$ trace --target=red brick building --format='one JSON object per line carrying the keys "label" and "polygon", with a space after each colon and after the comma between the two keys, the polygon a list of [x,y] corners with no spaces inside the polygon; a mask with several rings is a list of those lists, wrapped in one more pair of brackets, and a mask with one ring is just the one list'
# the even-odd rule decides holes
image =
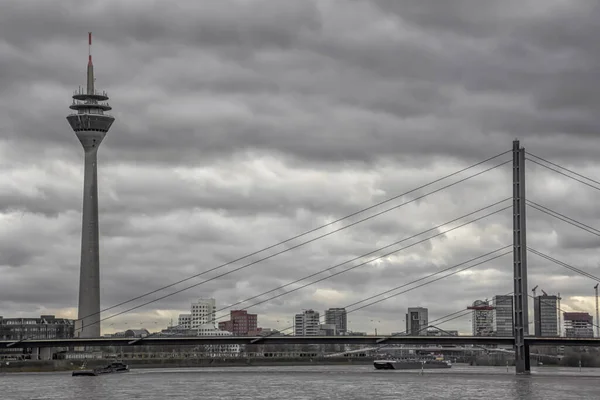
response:
{"label": "red brick building", "polygon": [[232,310],[230,313],[230,320],[228,321],[219,322],[218,325],[219,329],[230,332],[235,336],[248,336],[250,332],[256,332],[259,330],[257,326],[257,314],[248,314],[246,310]]}

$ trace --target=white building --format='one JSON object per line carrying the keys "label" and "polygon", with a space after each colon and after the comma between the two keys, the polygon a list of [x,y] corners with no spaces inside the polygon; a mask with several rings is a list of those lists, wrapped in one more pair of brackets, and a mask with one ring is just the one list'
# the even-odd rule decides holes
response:
{"label": "white building", "polygon": [[191,314],[179,314],[177,328],[182,330],[185,329],[190,329],[191,327]]}
{"label": "white building", "polygon": [[319,313],[311,309],[310,310],[306,310],[301,314],[296,314],[294,321],[294,335],[299,336],[315,336],[319,335],[320,329],[320,317]]}
{"label": "white building", "polygon": [[208,299],[199,299],[198,302],[191,304],[191,314],[190,329],[206,329],[205,325],[209,325],[214,326],[216,317],[216,302],[214,298]]}
{"label": "white building", "polygon": [[[179,314],[178,329],[190,329],[198,336],[232,336],[232,332],[222,331],[217,328],[215,324],[216,316],[216,302],[214,298],[205,299],[201,298],[196,302],[191,304],[190,310],[190,314]],[[204,353],[213,356],[228,354],[229,355],[240,353],[240,345],[227,345],[203,345]]]}

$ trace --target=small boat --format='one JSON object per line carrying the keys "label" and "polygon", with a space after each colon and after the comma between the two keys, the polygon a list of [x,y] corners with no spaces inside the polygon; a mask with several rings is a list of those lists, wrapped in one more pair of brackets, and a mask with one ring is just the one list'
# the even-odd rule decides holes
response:
{"label": "small boat", "polygon": [[[115,362],[103,367],[91,369],[83,369],[77,370],[72,372],[72,376],[96,376],[104,374],[115,373],[129,372],[129,366],[121,362]],[[82,368],[86,365],[84,364]]]}
{"label": "small boat", "polygon": [[388,369],[401,370],[408,370],[431,369],[440,369],[451,368],[451,364],[449,361],[437,360],[416,360],[394,359],[386,359],[382,360],[375,360],[374,365],[375,369],[390,370]]}

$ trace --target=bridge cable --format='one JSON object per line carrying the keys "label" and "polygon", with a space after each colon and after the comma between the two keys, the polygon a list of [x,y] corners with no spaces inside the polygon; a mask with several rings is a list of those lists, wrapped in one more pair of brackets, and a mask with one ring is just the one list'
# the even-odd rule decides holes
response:
{"label": "bridge cable", "polygon": [[[467,267],[461,269],[433,280],[416,286],[406,290],[399,293],[394,294],[384,298],[370,303],[349,311],[348,313],[356,311],[389,299],[399,295],[427,285],[470,269],[485,263],[499,258],[512,253],[512,250],[510,250],[501,254]],[[511,245],[505,247],[497,250],[500,250],[514,247]],[[460,265],[465,263],[461,263]]]}
{"label": "bridge cable", "polygon": [[[473,310],[463,309],[456,311],[428,322],[428,326],[421,329],[416,333],[419,333],[429,328],[432,324],[441,325],[450,321],[467,316],[473,312]],[[405,329],[404,331],[389,335],[385,336],[384,340],[395,337],[400,336],[404,336],[408,334],[408,330]],[[377,346],[389,346],[389,344],[382,343]],[[514,292],[510,292],[502,296],[507,296],[512,294]],[[487,301],[488,304],[491,301]],[[379,349],[375,350],[379,352]],[[506,247],[511,247],[510,245]]]}
{"label": "bridge cable", "polygon": [[600,236],[600,230],[585,224],[567,216],[551,209],[534,202],[527,200],[528,206],[546,214],[570,224],[581,229],[597,236]]}
{"label": "bridge cable", "polygon": [[[166,298],[189,289],[211,281],[256,264],[323,238],[373,218],[441,191],[500,167],[511,161],[506,161],[488,168],[484,170],[412,199],[405,202],[339,228],[293,246],[249,263],[224,273],[172,293],[154,300],[152,302]],[[229,265],[238,261],[274,247],[328,226],[361,212],[355,213],[322,226],[261,250],[221,265],[202,272],[136,297],[104,309],[99,312],[101,313],[158,292],[184,282]],[[465,170],[464,169],[439,179],[428,184],[412,190],[365,209],[367,210],[389,201],[408,194]],[[106,318],[84,325],[89,326],[104,321]],[[85,319],[100,313],[94,313],[81,318]],[[468,169],[487,161],[487,160],[466,168]],[[490,159],[492,159],[507,153],[505,152]],[[141,305],[142,306],[150,303],[146,303]],[[84,326],[77,329],[81,330]]]}
{"label": "bridge cable", "polygon": [[[164,286],[154,290],[101,310],[100,312],[107,311],[150,295],[190,280],[258,254],[274,248],[332,225],[375,208],[382,205],[410,194],[473,168],[479,166],[504,155],[512,151],[509,150],[449,174],[425,184],[362,209],[337,219],[333,221],[309,230],[274,244],[209,269],[202,272]],[[398,208],[455,185],[480,175],[510,162],[508,161],[487,169],[426,194],[399,205],[375,214],[369,217],[335,230],[326,234],[275,254],[266,258],[260,259],[251,264],[257,263],[325,237]],[[83,318],[87,318],[98,314],[94,313]]]}
{"label": "bridge cable", "polygon": [[[548,166],[535,160],[530,158],[526,158],[527,160],[532,162],[545,168],[550,170],[567,177],[578,182],[579,182],[592,188],[600,191],[600,187],[591,184],[582,180],[569,175],[557,169]],[[591,181],[596,182],[596,181],[590,178],[585,178],[590,180]],[[565,170],[567,170],[566,167]]]}
{"label": "bridge cable", "polygon": [[[265,295],[292,285],[323,273],[373,254],[380,251],[417,237],[421,235],[435,230],[500,204],[510,199],[510,197],[454,219],[414,235],[405,238],[354,258],[335,265],[303,277],[270,290],[237,302],[226,307],[216,310],[218,312],[231,308],[244,303],[248,301],[256,299]],[[375,261],[429,240],[493,215],[510,207],[505,208],[483,216],[474,220],[464,223],[453,228],[439,233],[404,247],[397,249],[390,253],[387,253],[326,277],[313,282],[308,285],[305,285],[254,304],[244,308],[249,308],[281,296],[286,295],[310,285],[317,283]],[[223,318],[228,315],[225,315],[215,319]]]}
{"label": "bridge cable", "polygon": [[596,281],[600,281],[600,278],[578,268],[572,266],[548,255],[531,248],[532,247],[527,247],[528,251],[536,255],[554,263],[565,268],[573,271],[581,275],[589,278]]}
{"label": "bridge cable", "polygon": [[[575,175],[588,180],[597,184],[600,185],[600,181],[593,179],[567,168],[543,158],[533,154],[529,152],[526,152],[528,155],[540,160],[553,166],[567,171]],[[529,159],[531,160],[529,161],[535,161],[533,160]]]}
{"label": "bridge cable", "polygon": [[[436,323],[439,325],[443,324],[450,321],[466,316],[471,313],[475,310],[467,310],[463,309],[449,314],[429,322],[429,324]],[[508,293],[501,296],[507,296],[513,294],[513,292]],[[458,313],[462,313],[461,315],[453,316],[456,314],[460,314]],[[441,322],[437,322],[444,319],[448,319]],[[406,331],[402,332],[405,333],[409,333]],[[486,302],[489,304],[490,300]],[[448,318],[451,317],[453,318]]]}
{"label": "bridge cable", "polygon": [[[473,310],[463,309],[456,311],[445,315],[428,322],[428,326],[421,329],[417,332],[419,333],[427,329],[433,325],[431,324],[441,325],[447,322],[460,318],[467,316],[473,312]],[[404,336],[409,332],[406,330],[389,335],[385,335],[386,339],[400,336]],[[377,344],[378,347],[369,349],[365,349],[366,351],[370,350],[381,351],[382,347],[391,346],[396,346],[384,343]],[[514,292],[510,292],[504,295],[505,296],[510,295]],[[435,326],[439,331],[444,331],[436,326]],[[489,301],[486,302],[489,303]]]}
{"label": "bridge cable", "polygon": [[[591,279],[596,281],[600,281],[600,278],[597,277],[582,270],[572,266],[564,262],[529,247],[528,246],[528,251],[538,256],[546,259],[558,265],[571,270]],[[595,327],[600,327],[597,325],[600,321],[597,321],[595,325],[594,323],[591,324]],[[556,307],[559,311],[564,312],[564,311],[557,307]],[[529,296],[533,298],[530,294]]]}
{"label": "bridge cable", "polygon": [[[288,294],[312,285],[335,276],[349,271],[352,269],[359,267],[390,255],[397,252],[401,251],[418,244],[422,243],[435,237],[433,236],[423,240],[381,256],[357,265],[333,275],[311,282],[291,290],[250,305],[243,309],[247,309]],[[455,268],[466,263],[467,262],[443,269],[425,277],[420,278],[414,281],[409,284],[405,284],[400,286],[378,294],[350,305],[352,306],[385,294],[398,289],[423,280]],[[500,250],[496,250],[494,251],[475,258],[478,259],[492,254]],[[229,316],[226,314],[214,320],[223,318]],[[435,235],[438,236],[447,233],[448,231]],[[222,311],[224,308],[216,311]],[[230,306],[226,308],[232,307]]]}
{"label": "bridge cable", "polygon": [[[334,277],[396,253],[438,237],[496,214],[512,207],[508,206],[484,215],[441,232],[435,234],[426,238],[384,254],[370,259],[348,268],[311,282],[305,284],[283,293],[281,293],[245,307],[247,309],[264,303],[285,295],[289,294],[320,282]],[[404,242],[462,219],[503,203],[511,198],[507,198],[459,217],[424,231],[418,233],[359,256],[306,276],[278,287],[249,298],[214,311],[219,312],[270,293],[331,270],[341,266],[360,259]],[[215,319],[215,321],[228,316],[226,314]],[[435,273],[434,275],[446,271],[446,269]],[[111,318],[120,314],[115,314],[106,318]],[[138,306],[138,308],[151,303],[150,301],[146,304]],[[181,324],[174,327],[179,328]],[[486,256],[486,254],[478,258]],[[124,313],[129,311],[122,311]],[[457,266],[449,268],[451,269]]]}
{"label": "bridge cable", "polygon": [[[545,304],[550,305],[553,303],[548,300],[540,299],[541,302]],[[553,306],[560,312],[565,313],[569,311],[564,311],[564,310],[558,307],[558,305]],[[589,323],[593,326],[591,327],[599,327],[599,325],[598,325],[592,322],[593,323]],[[534,299],[536,298],[529,294],[528,295],[528,296]],[[562,332],[559,332],[559,336],[559,337],[563,337],[561,336]],[[583,339],[585,338],[581,338],[579,339]]]}
{"label": "bridge cable", "polygon": [[[462,310],[452,313],[446,315],[437,319],[428,322],[429,324],[436,323],[438,324],[436,325],[441,325],[443,324],[462,317],[467,316],[470,314],[472,314],[474,310],[468,310],[462,309]],[[404,333],[408,333],[406,330]],[[460,314],[461,315],[457,315],[455,314]],[[437,322],[440,321],[442,322]]]}
{"label": "bridge cable", "polygon": [[[403,294],[457,274],[485,263],[499,258],[512,253],[512,249],[499,255],[487,259],[437,278],[402,291],[353,309],[346,312],[346,315],[397,296]],[[378,294],[346,306],[343,308],[348,308],[354,305],[361,303],[390,292],[416,283],[424,279],[423,277]],[[458,264],[446,269],[447,270],[472,262],[484,256],[479,256]],[[488,254],[494,253],[513,246],[509,245],[498,249]],[[294,328],[294,326],[290,326],[278,332],[282,332]],[[425,277],[428,278],[438,274],[440,272],[436,272]],[[273,335],[271,334],[256,340],[257,341],[261,339]]]}

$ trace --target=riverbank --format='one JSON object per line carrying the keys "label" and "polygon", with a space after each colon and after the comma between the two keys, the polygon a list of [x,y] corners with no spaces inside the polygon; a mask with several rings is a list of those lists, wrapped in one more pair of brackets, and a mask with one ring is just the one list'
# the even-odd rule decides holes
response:
{"label": "riverbank", "polygon": [[[375,359],[370,357],[352,358],[341,357],[323,358],[241,358],[237,359],[229,358],[195,358],[177,359],[173,358],[165,359],[137,359],[123,360],[131,369],[152,368],[188,368],[211,367],[275,366],[322,365],[367,365],[372,363]],[[23,372],[56,372],[77,370],[82,365],[82,361],[66,360],[52,360],[42,361],[28,360],[24,361],[10,361],[7,366],[5,362],[0,365],[0,373]],[[101,367],[115,360],[87,360],[86,368]]]}

